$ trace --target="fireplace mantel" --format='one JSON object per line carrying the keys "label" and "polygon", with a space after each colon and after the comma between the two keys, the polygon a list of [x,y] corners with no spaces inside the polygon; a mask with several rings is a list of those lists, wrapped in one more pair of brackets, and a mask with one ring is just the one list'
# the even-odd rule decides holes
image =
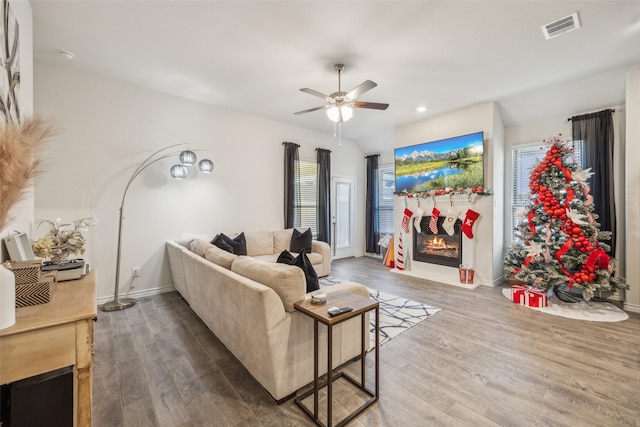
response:
{"label": "fireplace mantel", "polygon": [[411,218],[409,232],[405,234],[401,229],[399,221],[396,221],[395,235],[397,248],[397,240],[400,233],[404,233],[403,240],[406,254],[405,269],[401,270],[393,267],[392,272],[446,284],[472,289],[480,285],[489,286],[496,286],[503,278],[493,278],[493,196],[486,195],[469,197],[465,195],[456,195],[452,196],[437,196],[433,198],[414,198],[396,197],[395,210],[395,218],[402,218],[405,206],[415,214],[420,209],[424,212],[424,216],[430,216],[434,206],[439,210],[441,219],[445,217],[450,206],[460,211],[459,221],[464,220],[465,214],[469,208],[481,214],[472,229],[474,235],[472,239],[462,234],[462,256],[461,263],[475,269],[474,284],[460,284],[458,266],[447,266],[422,262],[413,259],[413,243],[414,235],[417,231],[414,225],[415,216]]}

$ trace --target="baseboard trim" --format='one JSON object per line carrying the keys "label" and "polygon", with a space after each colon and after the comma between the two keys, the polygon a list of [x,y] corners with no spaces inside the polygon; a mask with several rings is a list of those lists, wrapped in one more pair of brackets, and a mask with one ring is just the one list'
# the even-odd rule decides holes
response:
{"label": "baseboard trim", "polygon": [[640,305],[634,304],[630,304],[625,302],[624,305],[623,309],[626,311],[637,313],[640,313]]}
{"label": "baseboard trim", "polygon": [[503,275],[492,281],[484,280],[475,280],[475,284],[463,284],[456,280],[449,275],[443,275],[433,274],[428,278],[424,276],[424,273],[420,272],[415,272],[412,270],[400,270],[396,268],[391,268],[389,272],[405,275],[442,284],[464,288],[469,289],[475,289],[479,286],[488,287],[496,287],[504,283],[505,279]]}
{"label": "baseboard trim", "polygon": [[[176,290],[174,286],[166,286],[162,287],[158,287],[156,288],[132,291],[126,294],[120,294],[119,297],[124,297],[136,299],[147,297],[163,293],[175,291]],[[105,297],[99,297],[97,300],[97,304],[100,305],[113,300],[114,299],[113,295]]]}
{"label": "baseboard trim", "polygon": [[469,284],[463,284],[450,279],[450,277],[441,275],[434,274],[428,278],[424,277],[424,274],[420,272],[417,273],[411,270],[401,270],[394,268],[389,270],[395,274],[405,275],[442,284],[464,288],[469,289],[473,289],[477,288],[480,284],[479,283]]}

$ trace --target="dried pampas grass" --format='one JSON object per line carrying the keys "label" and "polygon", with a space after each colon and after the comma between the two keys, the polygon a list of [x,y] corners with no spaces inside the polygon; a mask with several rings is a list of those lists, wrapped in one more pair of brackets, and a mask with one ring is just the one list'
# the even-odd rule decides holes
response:
{"label": "dried pampas grass", "polygon": [[0,231],[9,223],[11,209],[23,196],[31,181],[39,172],[40,160],[37,153],[47,139],[53,135],[53,129],[42,119],[37,117],[25,119],[20,123],[11,122],[0,126]]}

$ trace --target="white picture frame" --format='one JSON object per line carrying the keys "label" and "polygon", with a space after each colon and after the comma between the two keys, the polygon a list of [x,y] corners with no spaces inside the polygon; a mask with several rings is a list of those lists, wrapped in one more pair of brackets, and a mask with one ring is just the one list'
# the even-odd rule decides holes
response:
{"label": "white picture frame", "polygon": [[5,238],[4,241],[8,251],[10,259],[14,261],[27,261],[36,259],[33,251],[29,237],[26,233],[19,233]]}

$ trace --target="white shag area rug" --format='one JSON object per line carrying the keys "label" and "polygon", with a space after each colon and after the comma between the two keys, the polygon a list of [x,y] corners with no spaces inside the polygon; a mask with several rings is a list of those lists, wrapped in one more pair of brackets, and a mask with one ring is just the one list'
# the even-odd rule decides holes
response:
{"label": "white shag area rug", "polygon": [[[548,302],[548,306],[540,308],[524,306],[547,314],[573,319],[600,322],[618,322],[628,319],[628,314],[611,303],[605,302],[588,302],[568,303],[561,301],[555,297],[551,297]],[[502,293],[507,299],[511,300],[511,288],[503,288]]]}

